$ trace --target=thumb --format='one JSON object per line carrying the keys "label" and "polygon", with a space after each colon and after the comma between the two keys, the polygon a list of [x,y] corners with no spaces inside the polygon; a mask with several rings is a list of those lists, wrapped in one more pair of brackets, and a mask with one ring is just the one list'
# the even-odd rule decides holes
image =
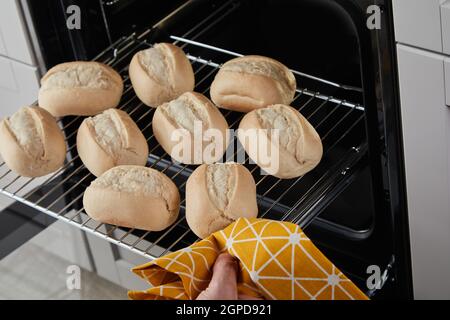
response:
{"label": "thumb", "polygon": [[221,253],[217,258],[214,265],[213,270],[213,275],[208,288],[201,293],[200,294],[197,299],[200,300],[238,300],[237,285],[237,271],[238,267],[237,262],[234,257],[227,253]]}

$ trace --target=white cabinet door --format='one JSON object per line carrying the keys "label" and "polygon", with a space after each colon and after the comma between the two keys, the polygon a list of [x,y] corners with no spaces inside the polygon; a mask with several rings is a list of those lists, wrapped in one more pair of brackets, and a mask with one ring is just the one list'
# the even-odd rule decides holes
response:
{"label": "white cabinet door", "polygon": [[28,39],[27,32],[20,9],[19,0],[0,0],[0,54],[25,63],[30,65],[34,64],[31,47]]}
{"label": "white cabinet door", "polygon": [[75,264],[86,270],[94,271],[93,264],[89,257],[89,248],[87,244],[87,241],[82,231],[62,221],[56,221],[29,241],[44,251],[45,251],[62,258],[71,264]]}
{"label": "white cabinet door", "polygon": [[0,118],[10,115],[22,106],[29,105],[36,101],[39,88],[39,77],[37,68],[0,56]]}
{"label": "white cabinet door", "polygon": [[442,33],[443,51],[445,54],[450,55],[450,0],[446,0],[441,6],[441,19]]}
{"label": "white cabinet door", "polygon": [[445,57],[414,48],[398,45],[398,62],[405,161],[410,234],[412,259],[413,279],[415,298],[422,299],[450,299],[450,278],[448,274],[450,267],[450,222],[449,143],[450,110],[446,105],[445,97],[444,64]]}
{"label": "white cabinet door", "polygon": [[399,42],[439,52],[443,50],[441,31],[441,24],[440,7],[444,0],[394,0],[393,3],[395,31],[396,40]]}
{"label": "white cabinet door", "polygon": [[[148,288],[149,284],[130,271],[134,267],[143,264],[149,261],[149,260],[137,254],[110,243],[92,234],[87,234],[87,237],[89,244],[97,274],[102,277],[129,290],[144,290]],[[126,237],[127,243],[132,243],[137,240],[137,237],[130,235]],[[99,230],[106,233],[106,229],[102,226]],[[121,237],[116,235],[116,239]]]}

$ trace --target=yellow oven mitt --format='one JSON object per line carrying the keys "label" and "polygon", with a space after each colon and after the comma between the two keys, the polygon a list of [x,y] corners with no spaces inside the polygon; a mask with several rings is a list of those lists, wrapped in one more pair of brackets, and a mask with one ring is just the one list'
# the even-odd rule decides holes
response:
{"label": "yellow oven mitt", "polygon": [[238,289],[240,294],[267,299],[324,300],[344,300],[348,299],[367,300],[367,296],[331,263],[313,244],[297,225],[291,223],[262,219],[247,219],[241,218],[223,230],[214,233],[208,237],[188,247],[136,267],[132,271],[146,280],[153,286],[145,291],[129,291],[128,295],[132,299],[195,299],[209,284],[213,264],[220,253],[226,250],[239,260],[239,268]]}

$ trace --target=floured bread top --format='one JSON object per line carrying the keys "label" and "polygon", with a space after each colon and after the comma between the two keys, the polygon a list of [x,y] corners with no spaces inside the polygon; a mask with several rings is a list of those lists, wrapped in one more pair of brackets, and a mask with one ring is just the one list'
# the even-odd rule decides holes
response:
{"label": "floured bread top", "polygon": [[234,193],[236,187],[236,183],[235,164],[231,163],[227,163],[223,164],[212,164],[207,166],[206,171],[206,183],[209,197],[212,202],[219,211],[224,212],[227,208],[231,200]]}
{"label": "floured bread top", "polygon": [[167,200],[170,188],[168,178],[159,172],[155,170],[148,168],[136,166],[118,166],[107,171],[98,178],[92,182],[91,186],[101,188],[111,189],[115,191],[131,193],[135,193],[158,197],[162,197]]}
{"label": "floured bread top", "polygon": [[150,77],[154,78],[157,82],[165,85],[169,85],[169,80],[168,75],[170,63],[168,55],[164,51],[162,45],[156,44],[151,48],[138,52],[137,56],[139,62],[144,69]]}
{"label": "floured bread top", "polygon": [[[268,129],[266,130],[274,129],[278,130],[280,145],[290,153],[296,155],[297,142],[301,137],[301,129],[298,117],[297,117],[289,107],[282,105],[273,105],[273,106],[256,110],[257,117],[263,129]],[[269,131],[268,133],[272,138],[275,134]]]}
{"label": "floured bread top", "polygon": [[111,76],[106,68],[99,64],[95,63],[85,63],[80,62],[76,63],[70,63],[65,66],[63,65],[55,71],[50,73],[43,79],[41,90],[71,88],[82,88],[103,89],[107,90],[119,86]]}
{"label": "floured bread top", "polygon": [[192,133],[194,132],[194,125],[196,121],[201,122],[202,128],[207,130],[209,127],[209,122],[206,107],[203,102],[198,100],[195,96],[189,93],[185,93],[178,98],[170,102],[160,106],[162,112],[167,119],[176,127],[185,129]]}
{"label": "floured bread top", "polygon": [[33,111],[28,107],[24,107],[12,115],[8,120],[8,124],[9,128],[15,137],[19,144],[32,158],[37,159],[43,157],[45,152],[42,137],[41,127],[37,124],[41,121],[33,115]]}
{"label": "floured bread top", "polygon": [[124,131],[122,123],[120,117],[112,110],[106,110],[104,112],[86,120],[88,125],[95,134],[95,138],[98,144],[110,155],[114,157],[118,155],[125,145],[124,138],[121,133]]}
{"label": "floured bread top", "polygon": [[221,69],[225,71],[237,72],[258,75],[269,77],[273,79],[281,85],[285,93],[287,98],[292,99],[291,94],[296,90],[296,83],[295,78],[289,70],[284,66],[276,61],[269,58],[254,56],[240,58],[234,59],[224,64]]}

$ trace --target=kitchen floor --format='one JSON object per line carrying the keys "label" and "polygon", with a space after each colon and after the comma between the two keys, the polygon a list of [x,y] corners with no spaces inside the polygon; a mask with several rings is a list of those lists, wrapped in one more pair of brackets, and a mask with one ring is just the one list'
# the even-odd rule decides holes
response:
{"label": "kitchen floor", "polygon": [[91,299],[127,299],[126,290],[108,281],[101,278],[94,273],[83,270],[81,272],[81,284],[80,289],[76,289],[68,290],[66,282],[69,275],[66,272],[69,262],[57,256],[44,252],[37,246],[29,242],[5,258],[0,263],[0,299],[59,299],[68,300]]}
{"label": "kitchen floor", "polygon": [[[44,230],[40,234],[0,261],[0,299],[61,299],[68,300],[91,299],[127,299],[127,290],[100,277],[95,273],[81,269],[80,285],[79,289],[68,289],[67,280],[70,276],[67,272],[67,268],[72,264],[68,261],[50,252],[44,251],[39,244],[50,230]],[[0,195],[0,211],[9,201]]]}

